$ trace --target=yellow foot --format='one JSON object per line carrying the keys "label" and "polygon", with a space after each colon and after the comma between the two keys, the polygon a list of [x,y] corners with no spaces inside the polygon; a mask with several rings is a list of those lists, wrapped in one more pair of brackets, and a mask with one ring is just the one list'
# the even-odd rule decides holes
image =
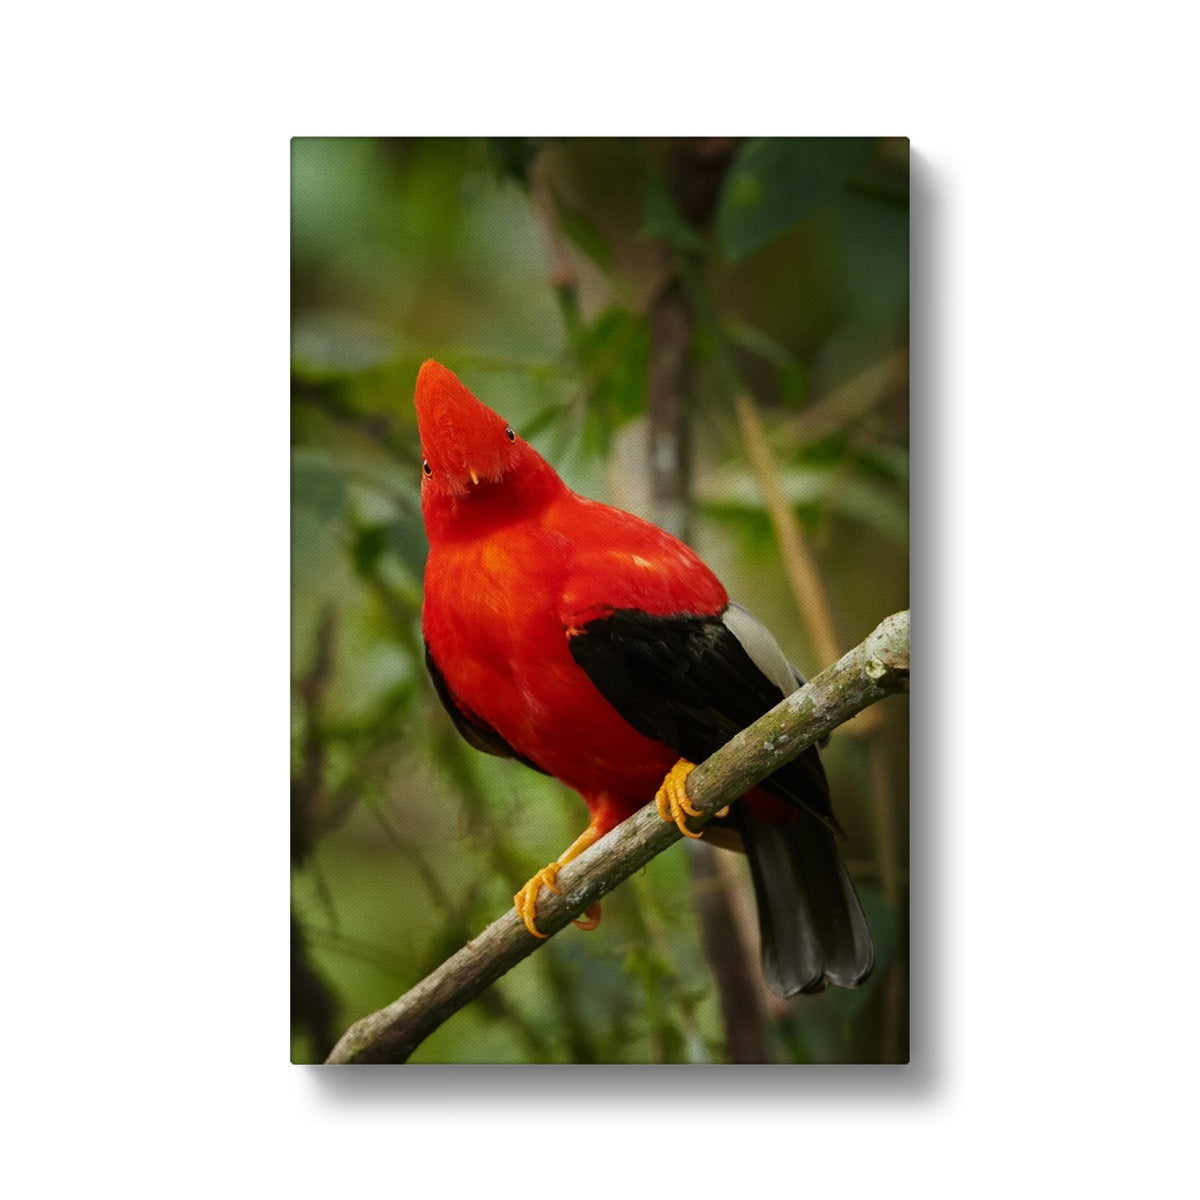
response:
{"label": "yellow foot", "polygon": [[538,939],[548,937],[537,929],[534,923],[538,892],[543,885],[555,893],[560,893],[554,882],[556,876],[561,867],[561,863],[555,862],[542,869],[530,879],[514,897],[514,903],[518,914],[529,932]]}
{"label": "yellow foot", "polygon": [[701,812],[693,807],[688,796],[686,785],[687,778],[695,768],[694,764],[685,759],[680,759],[666,776],[656,795],[655,800],[659,814],[664,821],[673,821],[684,835],[691,838],[699,838],[702,832],[694,832],[686,826],[686,816],[701,816]]}
{"label": "yellow foot", "polygon": [[[536,938],[544,938],[548,936],[537,929],[535,922],[538,892],[543,885],[554,893],[562,894],[555,882],[558,872],[568,863],[594,842],[599,836],[594,826],[589,826],[562,855],[559,860],[541,869],[514,895],[514,905],[527,930]],[[599,902],[586,910],[584,918],[575,920],[574,924],[585,930],[594,929],[600,922],[601,909]]]}
{"label": "yellow foot", "polygon": [[594,929],[599,925],[601,918],[601,905],[597,903],[585,910],[583,919],[576,919],[573,923],[582,930],[589,931]]}

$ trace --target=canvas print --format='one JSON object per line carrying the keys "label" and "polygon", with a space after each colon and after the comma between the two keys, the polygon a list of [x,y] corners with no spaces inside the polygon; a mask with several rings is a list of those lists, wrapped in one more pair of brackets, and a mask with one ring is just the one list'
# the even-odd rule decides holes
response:
{"label": "canvas print", "polygon": [[294,138],[291,165],[292,476],[291,1015],[293,1063],[720,1064],[906,1063],[908,1059],[908,527],[909,147],[905,138]]}

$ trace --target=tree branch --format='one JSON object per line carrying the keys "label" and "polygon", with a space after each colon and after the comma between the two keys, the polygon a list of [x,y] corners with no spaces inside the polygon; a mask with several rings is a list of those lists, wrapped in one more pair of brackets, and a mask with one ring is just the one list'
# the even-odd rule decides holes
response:
{"label": "tree branch", "polygon": [[[909,613],[901,612],[885,619],[866,640],[779,704],[700,765],[688,779],[689,798],[706,815],[689,823],[695,827],[860,711],[888,695],[907,690],[909,671]],[[326,1060],[331,1063],[402,1062],[438,1026],[539,946],[511,909],[397,1001],[353,1024]],[[538,903],[538,924],[544,933],[554,934],[682,836],[673,823],[663,821],[651,802],[562,869],[557,879],[561,895],[543,891]]]}

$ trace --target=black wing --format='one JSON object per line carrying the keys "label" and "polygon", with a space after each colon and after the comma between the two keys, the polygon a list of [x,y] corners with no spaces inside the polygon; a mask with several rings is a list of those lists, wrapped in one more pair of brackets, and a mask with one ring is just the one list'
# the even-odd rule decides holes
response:
{"label": "black wing", "polygon": [[457,704],[441,671],[434,660],[429,645],[425,642],[425,658],[427,667],[437,693],[459,732],[470,745],[486,753],[501,757],[511,757],[544,774],[549,773],[516,750],[492,727],[482,720],[467,713]]}
{"label": "black wing", "polygon": [[[661,742],[692,762],[703,761],[780,701],[797,683],[785,688],[780,669],[788,671],[788,680],[799,679],[767,632],[744,609],[731,605],[723,615],[654,615],[637,610],[614,610],[585,624],[570,636],[569,647],[575,660],[618,713],[641,734]],[[817,750],[812,747],[759,785],[762,789],[817,816],[825,825],[841,833],[830,807],[828,785]],[[769,677],[755,660],[764,661],[774,678]],[[766,640],[755,646],[751,632]],[[772,651],[779,663],[767,660]]]}
{"label": "black wing", "polygon": [[[615,610],[570,633],[569,645],[574,658],[602,694],[631,726],[695,763],[705,759],[803,682],[764,626],[739,606],[731,605],[720,615],[655,616],[636,610]],[[830,809],[828,784],[816,747],[811,747],[758,786],[800,809],[796,821],[785,823],[758,821],[744,805],[735,805],[726,825],[735,828],[749,861],[757,902],[764,978],[772,990],[785,997],[822,990],[827,983],[855,988],[869,976],[874,964],[874,947],[865,915],[833,836],[839,829]]]}

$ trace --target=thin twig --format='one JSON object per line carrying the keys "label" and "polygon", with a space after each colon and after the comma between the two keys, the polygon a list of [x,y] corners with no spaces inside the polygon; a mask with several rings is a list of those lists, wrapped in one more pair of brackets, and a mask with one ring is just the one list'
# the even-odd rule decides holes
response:
{"label": "thin twig", "polygon": [[[692,821],[694,828],[857,713],[886,696],[907,690],[909,663],[909,616],[906,611],[886,618],[868,638],[737,736],[694,770],[687,783],[692,804],[705,815]],[[388,1006],[360,1020],[343,1036],[327,1061],[334,1063],[367,1062],[403,1062],[434,1029],[543,943],[528,933],[515,911],[511,909],[414,988]],[[559,894],[544,893],[539,901],[538,924],[545,934],[554,934],[682,836],[673,823],[664,822],[650,803],[565,867],[558,877]]]}
{"label": "thin twig", "polygon": [[832,616],[832,606],[815,560],[783,490],[773,456],[755,404],[746,393],[740,393],[736,400],[738,418],[749,459],[763,496],[766,508],[775,530],[785,571],[812,641],[816,660],[827,663],[836,657],[839,643]]}
{"label": "thin twig", "polygon": [[788,424],[789,440],[801,443],[812,442],[842,431],[860,422],[886,398],[905,385],[908,378],[908,350],[895,350],[867,366],[809,405]]}

